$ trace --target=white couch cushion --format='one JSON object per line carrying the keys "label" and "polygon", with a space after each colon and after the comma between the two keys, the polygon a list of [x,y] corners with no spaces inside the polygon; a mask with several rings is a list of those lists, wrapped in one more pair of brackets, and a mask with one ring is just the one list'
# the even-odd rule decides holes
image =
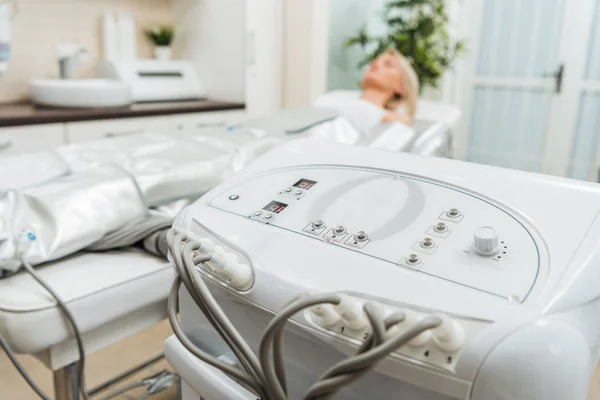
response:
{"label": "white couch cushion", "polygon": [[[37,270],[40,274],[65,302],[73,314],[80,329],[84,333],[149,305],[165,301],[175,274],[171,265],[165,260],[158,258],[138,249],[129,249],[99,253],[79,253],[71,257],[41,266]],[[8,279],[0,280],[0,332],[9,343],[13,350],[19,353],[34,353],[73,337],[67,322],[55,305],[53,298],[27,273],[21,273]]]}

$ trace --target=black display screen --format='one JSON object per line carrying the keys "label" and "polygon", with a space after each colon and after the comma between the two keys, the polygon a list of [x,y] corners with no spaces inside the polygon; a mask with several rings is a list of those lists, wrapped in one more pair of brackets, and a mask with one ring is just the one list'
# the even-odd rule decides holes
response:
{"label": "black display screen", "polygon": [[272,201],[264,207],[263,206],[263,210],[274,213],[278,214],[282,211],[288,206],[287,204],[276,201]]}
{"label": "black display screen", "polygon": [[302,178],[304,179],[301,179],[292,186],[296,187],[300,189],[307,190],[308,190],[312,188],[317,182],[318,181],[314,181],[306,179]]}

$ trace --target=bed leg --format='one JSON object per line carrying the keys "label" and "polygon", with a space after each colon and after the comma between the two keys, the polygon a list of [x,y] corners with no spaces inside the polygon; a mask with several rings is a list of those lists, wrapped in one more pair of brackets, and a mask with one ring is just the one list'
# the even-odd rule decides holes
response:
{"label": "bed leg", "polygon": [[56,400],[79,400],[79,394],[77,390],[77,364],[73,363],[53,372],[54,390]]}

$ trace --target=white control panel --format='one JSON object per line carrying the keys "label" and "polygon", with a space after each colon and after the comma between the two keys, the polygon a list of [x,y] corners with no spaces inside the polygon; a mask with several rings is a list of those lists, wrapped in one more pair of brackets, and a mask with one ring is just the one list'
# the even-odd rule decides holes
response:
{"label": "white control panel", "polygon": [[526,299],[542,267],[537,244],[532,231],[523,220],[501,206],[476,194],[440,183],[387,170],[334,166],[307,166],[268,172],[249,179],[212,198],[209,206],[280,229],[302,235],[308,240],[319,240],[336,247],[341,251],[354,251],[400,268],[405,268],[492,295],[519,301]]}

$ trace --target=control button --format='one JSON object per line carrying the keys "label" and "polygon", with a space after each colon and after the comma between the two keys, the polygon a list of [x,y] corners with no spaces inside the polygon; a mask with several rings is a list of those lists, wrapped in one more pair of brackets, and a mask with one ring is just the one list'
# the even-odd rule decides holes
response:
{"label": "control button", "polygon": [[300,196],[304,194],[305,193],[301,190],[297,190],[293,193],[297,196]]}
{"label": "control button", "polygon": [[461,214],[459,210],[455,208],[451,208],[447,213],[448,216],[452,218],[455,218],[460,216]]}
{"label": "control button", "polygon": [[312,223],[312,227],[316,229],[320,229],[320,228],[324,227],[324,222],[322,220],[318,220],[313,222]]}
{"label": "control button", "polygon": [[303,230],[305,232],[314,235],[318,236],[325,231],[326,227],[325,222],[321,220],[317,220],[308,224]]}
{"label": "control button", "polygon": [[289,187],[285,189],[284,192],[287,193],[292,193],[293,189],[294,188]]}
{"label": "control button", "polygon": [[367,240],[368,240],[368,236],[364,231],[360,231],[358,232],[357,232],[355,236],[354,235],[355,240],[359,242],[363,242]]}
{"label": "control button", "polygon": [[456,208],[452,208],[446,211],[442,211],[438,218],[441,220],[449,222],[453,224],[457,224],[461,222],[463,219],[464,215]]}
{"label": "control button", "polygon": [[474,231],[473,245],[475,252],[478,254],[486,256],[494,255],[498,250],[498,236],[496,231],[493,227],[487,226],[483,226]]}
{"label": "control button", "polygon": [[414,254],[410,254],[407,258],[407,263],[412,264],[416,264],[420,262],[420,259],[418,255]]}
{"label": "control button", "polygon": [[[442,223],[437,224],[429,227],[425,233],[429,237],[447,238],[451,233],[451,231],[446,224]],[[443,227],[443,230],[439,230],[442,229]]]}
{"label": "control button", "polygon": [[438,232],[444,232],[448,229],[445,223],[441,222],[440,222],[435,226],[435,230]]}
{"label": "control button", "polygon": [[274,215],[272,214],[266,214],[264,217],[265,220],[270,220],[274,218]]}
{"label": "control button", "polygon": [[229,196],[229,200],[237,200],[239,199],[239,195],[234,194]]}
{"label": "control button", "polygon": [[349,237],[345,240],[344,244],[353,247],[360,249],[364,248],[370,241],[368,236],[364,231],[360,231],[353,235],[349,235]]}
{"label": "control button", "polygon": [[335,234],[340,235],[345,233],[346,231],[345,227],[344,227],[340,225],[340,226],[335,227],[334,232]]}
{"label": "control button", "polygon": [[435,253],[438,248],[438,247],[435,243],[431,238],[428,237],[424,239],[415,243],[411,248],[413,250],[420,253],[428,254],[430,255]]}
{"label": "control button", "polygon": [[258,217],[259,217],[264,213],[261,211],[257,211],[255,212],[254,212],[253,216]]}
{"label": "control button", "polygon": [[421,247],[426,248],[430,248],[434,246],[434,243],[432,239],[430,238],[425,238],[420,242]]}
{"label": "control button", "polygon": [[326,239],[330,241],[337,242],[341,242],[347,237],[346,230],[343,226],[337,226],[336,228],[330,229],[324,237]]}

